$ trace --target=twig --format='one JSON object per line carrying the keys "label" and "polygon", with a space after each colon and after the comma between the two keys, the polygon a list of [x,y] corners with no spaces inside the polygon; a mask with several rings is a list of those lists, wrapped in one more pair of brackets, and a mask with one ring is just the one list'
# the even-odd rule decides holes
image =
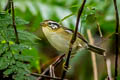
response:
{"label": "twig", "polygon": [[97,20],[96,24],[97,24],[98,31],[100,35],[101,39],[103,37],[102,32],[100,28],[100,25]]}
{"label": "twig", "polygon": [[[45,75],[34,73],[30,74],[36,76],[40,76],[44,78],[57,80],[61,80],[61,78],[57,77],[53,77]],[[63,79],[66,80],[68,79]],[[37,80],[39,80],[38,78]]]}
{"label": "twig", "polygon": [[50,68],[49,73],[51,77],[55,78],[55,72],[54,74],[55,70],[54,72],[54,66],[52,65],[50,65]]}
{"label": "twig", "polygon": [[[64,56],[66,55],[65,54],[61,55],[58,59],[57,57],[56,61],[51,64],[52,65],[55,67],[57,67],[57,65],[59,65],[61,61],[62,61]],[[41,73],[41,75],[45,75],[48,71],[49,72],[50,67],[49,69],[49,67],[45,69],[44,72]],[[40,80],[44,77],[39,76],[41,77],[38,77],[38,80]]]}
{"label": "twig", "polygon": [[8,1],[4,9],[4,11],[7,11],[8,9],[8,13],[11,13],[11,0],[8,0]]}
{"label": "twig", "polygon": [[116,19],[116,39],[115,37],[116,43],[115,41],[116,45],[115,50],[116,48],[115,53],[116,53],[115,60],[115,80],[117,80],[118,70],[118,60],[119,46],[119,34],[118,36],[119,32],[119,16],[117,6],[116,0],[113,0],[114,4],[115,11]]}
{"label": "twig", "polygon": [[15,32],[16,40],[16,44],[19,44],[18,32],[17,32],[15,20],[15,16],[14,7],[13,0],[11,0],[12,12],[12,19],[13,27]]}
{"label": "twig", "polygon": [[[91,52],[91,55],[93,67],[94,79],[94,80],[98,80],[98,74],[96,61],[96,56],[94,52]],[[90,44],[94,44],[94,41],[92,37],[90,29],[87,30],[87,31],[89,42],[90,40]]]}
{"label": "twig", "polygon": [[106,53],[104,51],[104,56],[103,54],[105,65],[106,63],[105,67],[107,71],[107,76],[108,74],[107,79],[108,80],[112,80],[111,77],[110,77],[108,72],[110,71],[108,67],[107,58],[106,57]]}
{"label": "twig", "polygon": [[[67,69],[68,69],[69,65],[69,61],[72,50],[72,46],[74,43],[76,39],[78,28],[79,23],[80,19],[80,17],[82,13],[86,0],[83,0],[82,6],[79,8],[78,14],[76,22],[76,26],[75,31],[70,42],[69,49],[67,56],[67,57],[64,68]],[[66,74],[66,70],[63,70],[62,76],[61,79],[63,80]]]}
{"label": "twig", "polygon": [[59,21],[59,23],[63,23],[61,22],[68,18],[74,15],[74,13],[72,13],[68,15],[63,18]]}
{"label": "twig", "polygon": [[65,56],[65,54],[62,55],[58,58],[57,59],[52,65],[55,67],[62,61]]}
{"label": "twig", "polygon": [[107,68],[108,70],[107,71],[109,72],[107,72],[110,80],[112,80],[111,67],[111,63],[110,59],[105,60],[108,62],[106,62],[107,64]]}

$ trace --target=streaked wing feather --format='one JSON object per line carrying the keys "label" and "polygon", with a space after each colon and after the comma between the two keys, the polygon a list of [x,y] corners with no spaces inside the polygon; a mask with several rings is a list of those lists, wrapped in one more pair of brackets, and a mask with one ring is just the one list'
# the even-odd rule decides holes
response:
{"label": "streaked wing feather", "polygon": [[[86,43],[88,44],[88,41],[82,36],[84,35],[81,35],[78,31],[77,36]],[[63,27],[66,31],[66,32],[70,33],[74,33],[74,31],[65,27]]]}

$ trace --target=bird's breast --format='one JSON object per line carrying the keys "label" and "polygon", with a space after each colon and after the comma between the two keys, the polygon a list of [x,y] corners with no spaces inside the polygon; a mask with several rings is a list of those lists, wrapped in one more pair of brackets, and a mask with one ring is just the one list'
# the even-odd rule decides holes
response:
{"label": "bird's breast", "polygon": [[43,28],[43,31],[50,44],[59,51],[61,52],[65,52],[68,51],[69,44],[69,40],[65,39],[64,36],[64,35],[59,34],[56,32],[52,32],[45,28]]}
{"label": "bird's breast", "polygon": [[[49,29],[45,28],[43,28],[43,31],[50,44],[59,51],[65,53],[67,53],[69,48],[69,44],[71,39],[72,34],[71,36],[69,35],[64,35],[64,34],[51,31]],[[72,50],[77,50],[77,47],[79,50],[80,47],[76,45],[79,45],[79,43],[80,42],[76,41],[74,47],[73,45],[74,49]]]}

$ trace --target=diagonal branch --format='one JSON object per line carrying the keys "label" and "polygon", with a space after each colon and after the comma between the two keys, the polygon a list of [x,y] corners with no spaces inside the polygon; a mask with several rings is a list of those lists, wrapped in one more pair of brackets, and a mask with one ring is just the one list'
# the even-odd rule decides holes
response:
{"label": "diagonal branch", "polygon": [[11,0],[8,0],[8,1],[4,9],[4,11],[7,11],[8,10],[9,15],[11,12]]}
{"label": "diagonal branch", "polygon": [[115,80],[117,80],[118,70],[118,58],[119,48],[119,44],[118,46],[119,42],[119,16],[117,6],[116,0],[113,0],[114,4],[115,11],[116,19],[116,32],[115,41],[116,39],[115,43],[116,45],[115,50],[116,48],[115,53],[116,53],[115,60]]}
{"label": "diagonal branch", "polygon": [[15,32],[16,40],[16,44],[19,44],[18,32],[17,32],[15,20],[15,16],[14,7],[13,0],[11,0],[12,12],[12,19],[13,27]]}
{"label": "diagonal branch", "polygon": [[[78,14],[76,22],[76,26],[75,31],[70,42],[69,49],[67,57],[64,68],[67,69],[68,69],[69,65],[69,62],[72,50],[72,46],[74,43],[76,39],[78,28],[81,14],[82,14],[83,9],[85,5],[86,0],[83,0],[82,6],[79,8]],[[66,70],[63,70],[62,76],[61,79],[63,80],[66,74]]]}
{"label": "diagonal branch", "polygon": [[[57,67],[61,62],[65,56],[65,54],[62,55],[58,58],[55,60],[56,61],[51,64],[51,65],[55,67]],[[45,69],[44,72],[41,73],[41,75],[46,75],[47,71],[48,73],[50,69],[49,67]],[[41,80],[44,78],[40,76],[36,79]]]}
{"label": "diagonal branch", "polygon": [[[38,76],[48,79],[61,80],[61,78],[57,77],[53,77],[46,75],[39,74],[35,73],[30,74],[37,77]],[[68,79],[63,79],[66,80]],[[37,80],[39,80],[38,78]],[[41,78],[40,80],[42,80]]]}
{"label": "diagonal branch", "polygon": [[[92,65],[93,67],[94,80],[98,80],[98,73],[97,69],[96,56],[94,52],[91,52]],[[87,30],[87,32],[89,41],[93,46],[94,42],[90,29]]]}

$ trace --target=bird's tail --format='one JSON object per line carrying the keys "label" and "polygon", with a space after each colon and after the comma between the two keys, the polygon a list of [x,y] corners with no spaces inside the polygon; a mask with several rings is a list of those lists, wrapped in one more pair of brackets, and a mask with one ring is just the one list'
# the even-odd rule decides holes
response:
{"label": "bird's tail", "polygon": [[88,48],[87,49],[92,51],[101,55],[104,55],[105,50],[95,46],[88,44]]}

